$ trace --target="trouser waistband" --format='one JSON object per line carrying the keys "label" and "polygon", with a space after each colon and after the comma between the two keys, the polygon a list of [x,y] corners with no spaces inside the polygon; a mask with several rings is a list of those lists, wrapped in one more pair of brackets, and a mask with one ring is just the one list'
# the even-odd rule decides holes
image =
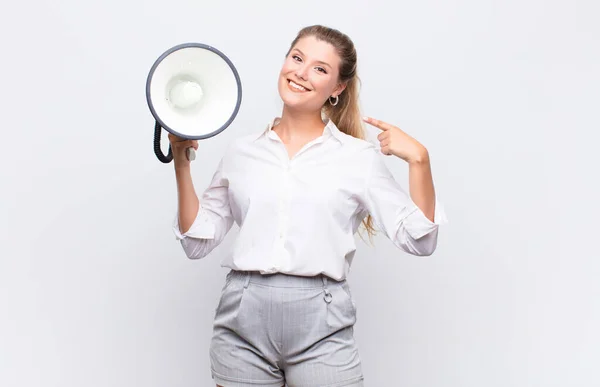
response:
{"label": "trouser waistband", "polygon": [[229,276],[237,278],[243,278],[245,282],[245,287],[247,287],[249,283],[254,283],[266,286],[293,288],[318,288],[320,287],[327,288],[328,284],[341,284],[346,281],[337,281],[327,276],[322,274],[314,276],[297,276],[280,273],[268,274],[262,274],[257,271],[241,271],[231,270],[228,275]]}

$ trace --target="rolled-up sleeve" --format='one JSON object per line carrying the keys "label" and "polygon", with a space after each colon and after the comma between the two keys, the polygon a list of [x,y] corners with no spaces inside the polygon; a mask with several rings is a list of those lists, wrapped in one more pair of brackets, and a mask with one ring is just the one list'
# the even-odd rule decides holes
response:
{"label": "rolled-up sleeve", "polygon": [[410,196],[394,178],[379,154],[372,156],[371,162],[362,198],[365,209],[373,218],[375,225],[398,247],[411,255],[426,256],[432,255],[437,246],[438,230],[440,225],[447,223],[447,218],[442,206],[436,196],[435,203],[434,221],[429,220],[422,211],[412,200]]}
{"label": "rolled-up sleeve", "polygon": [[228,192],[228,184],[227,180],[223,175],[223,160],[221,160],[213,177],[209,185],[199,199],[200,205],[198,213],[193,223],[187,232],[181,233],[179,222],[179,211],[176,213],[173,225],[173,231],[176,237],[180,242],[188,258],[193,259],[199,259],[204,257],[220,244],[231,228],[233,224],[233,218],[230,206]]}

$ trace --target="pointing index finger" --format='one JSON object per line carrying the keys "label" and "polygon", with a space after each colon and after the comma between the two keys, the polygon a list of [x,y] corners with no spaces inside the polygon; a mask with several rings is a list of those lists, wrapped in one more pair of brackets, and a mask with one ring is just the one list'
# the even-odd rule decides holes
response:
{"label": "pointing index finger", "polygon": [[363,120],[368,123],[380,129],[385,131],[391,129],[392,127],[391,125],[382,121],[375,119],[371,117],[363,117]]}

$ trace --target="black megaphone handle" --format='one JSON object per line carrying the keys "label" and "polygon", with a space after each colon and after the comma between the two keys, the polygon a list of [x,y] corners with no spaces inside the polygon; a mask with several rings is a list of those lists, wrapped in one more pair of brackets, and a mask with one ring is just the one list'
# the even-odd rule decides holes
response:
{"label": "black megaphone handle", "polygon": [[157,157],[161,162],[166,163],[171,162],[173,158],[172,151],[170,144],[169,145],[169,149],[167,155],[165,156],[161,149],[161,145],[160,141],[161,137],[161,132],[162,128],[158,121],[156,121],[155,125],[154,148],[154,152]]}

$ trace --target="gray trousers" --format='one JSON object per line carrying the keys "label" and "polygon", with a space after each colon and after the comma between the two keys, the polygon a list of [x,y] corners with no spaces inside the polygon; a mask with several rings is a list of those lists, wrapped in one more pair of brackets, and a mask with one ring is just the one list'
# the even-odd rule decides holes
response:
{"label": "gray trousers", "polygon": [[257,272],[230,271],[227,276],[219,304],[216,309],[213,335],[210,347],[210,355],[212,376],[216,383],[224,387],[255,386],[324,387],[363,386],[361,364],[356,343],[353,336],[353,327],[356,321],[356,308],[346,281],[335,281],[325,276],[303,277],[280,274],[262,275]]}

